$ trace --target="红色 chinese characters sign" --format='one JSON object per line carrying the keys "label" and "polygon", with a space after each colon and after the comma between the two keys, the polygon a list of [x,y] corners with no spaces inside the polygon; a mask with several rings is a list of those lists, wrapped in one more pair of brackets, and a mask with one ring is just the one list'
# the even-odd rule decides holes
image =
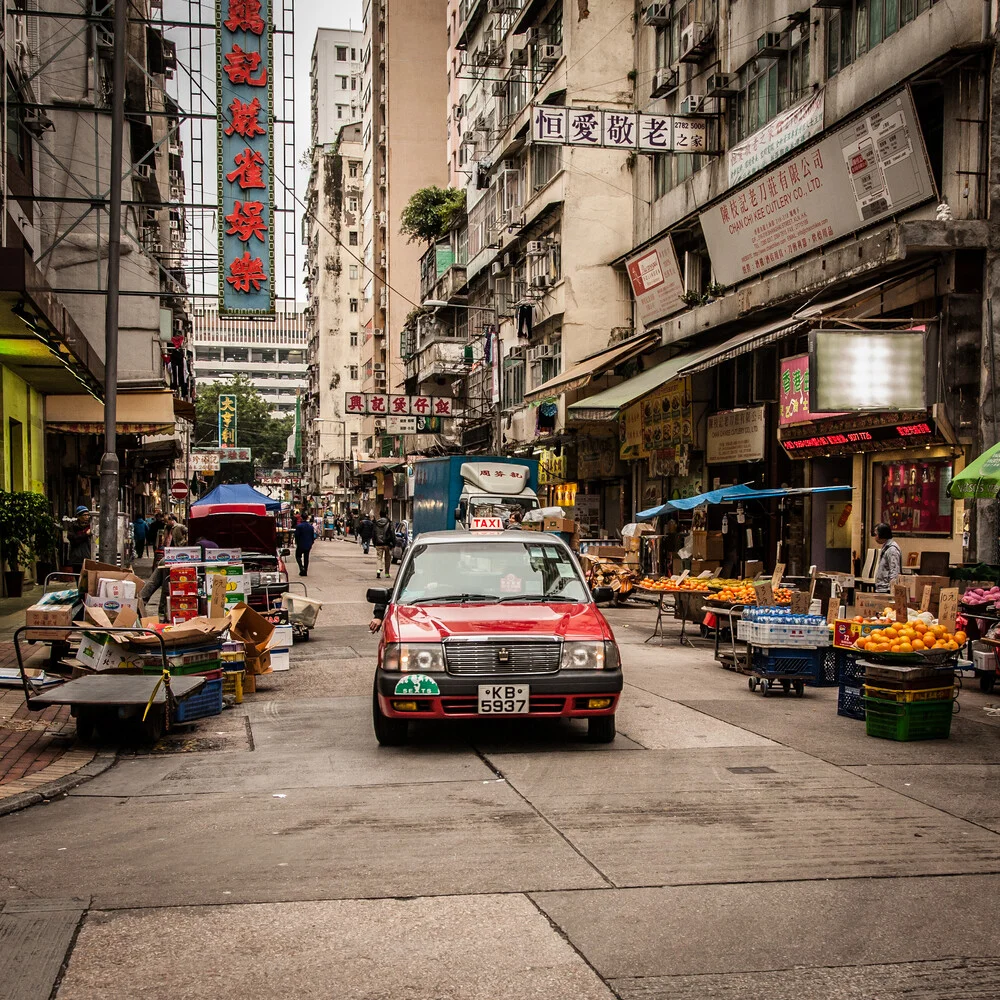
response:
{"label": "\u7ea2\u8272 chinese characters sign", "polygon": [[539,143],[599,148],[613,148],[650,153],[707,153],[708,132],[706,118],[650,114],[607,110],[595,110],[538,105],[532,108],[532,140]]}
{"label": "\u7ea2\u8272 chinese characters sign", "polygon": [[734,190],[699,216],[717,280],[724,285],[736,284],[937,195],[910,92],[904,89],[857,120],[792,156],[789,160],[748,185]]}
{"label": "\u7ea2\u8272 chinese characters sign", "polygon": [[220,394],[218,398],[219,444],[220,448],[232,448],[237,446],[237,396],[233,394]]}
{"label": "\u7ea2\u8272 chinese characters sign", "polygon": [[637,314],[644,326],[684,308],[685,304],[683,300],[684,286],[672,240],[667,237],[627,261],[627,271],[635,298]]}
{"label": "\u7ea2\u8272 chinese characters sign", "polygon": [[218,186],[219,190],[220,314],[273,314],[274,310],[273,139],[273,44],[270,0],[217,0],[219,61],[217,73],[219,169]]}
{"label": "\u7ea2\u8272 chinese characters sign", "polygon": [[449,418],[457,415],[457,410],[451,397],[412,396],[394,396],[383,394],[348,392],[345,396],[345,413],[361,415],[426,418],[430,417]]}
{"label": "\u7ea2\u8272 chinese characters sign", "polygon": [[780,363],[779,408],[779,427],[841,415],[840,413],[810,413],[809,404],[809,356],[806,354],[782,359]]}

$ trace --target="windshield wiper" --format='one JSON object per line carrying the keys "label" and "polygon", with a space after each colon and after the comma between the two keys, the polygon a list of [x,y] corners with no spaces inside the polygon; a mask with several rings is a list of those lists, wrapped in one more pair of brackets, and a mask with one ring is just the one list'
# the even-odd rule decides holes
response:
{"label": "windshield wiper", "polygon": [[464,594],[460,595],[451,595],[428,597],[405,602],[410,605],[429,604],[466,603],[478,602],[493,603],[499,603],[499,599],[492,595],[478,594]]}
{"label": "windshield wiper", "polygon": [[567,596],[554,594],[550,595],[514,595],[498,599],[497,603],[571,603],[575,604],[583,602]]}

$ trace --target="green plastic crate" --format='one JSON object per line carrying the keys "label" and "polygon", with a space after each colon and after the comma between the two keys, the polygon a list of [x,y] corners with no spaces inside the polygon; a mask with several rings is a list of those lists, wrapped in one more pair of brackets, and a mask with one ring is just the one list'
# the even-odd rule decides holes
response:
{"label": "green plastic crate", "polygon": [[953,698],[934,701],[902,702],[886,701],[865,696],[866,731],[868,736],[899,741],[908,741],[928,739],[943,739],[949,737],[953,710]]}

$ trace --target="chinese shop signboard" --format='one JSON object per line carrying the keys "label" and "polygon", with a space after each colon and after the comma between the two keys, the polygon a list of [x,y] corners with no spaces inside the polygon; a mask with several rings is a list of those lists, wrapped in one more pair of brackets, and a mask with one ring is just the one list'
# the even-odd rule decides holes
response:
{"label": "chinese shop signboard", "polygon": [[811,413],[809,406],[810,381],[809,376],[809,357],[808,354],[782,359],[780,363],[779,408],[779,426],[783,426],[841,415],[839,413]]}
{"label": "chinese shop signboard", "polygon": [[420,419],[429,417],[448,418],[458,415],[453,398],[445,397],[417,396],[395,396],[382,394],[360,393],[350,393],[345,394],[345,413],[359,415],[370,415],[390,417],[407,417],[412,416],[419,419],[415,428],[417,432],[430,430],[425,422],[422,426]]}
{"label": "chinese shop signboard", "polygon": [[217,68],[220,221],[219,226],[220,268],[220,314],[257,315],[274,313],[273,148],[273,45],[270,0],[220,0],[218,7],[219,64]]}
{"label": "chinese shop signboard", "polygon": [[936,196],[935,189],[910,91],[902,90],[867,114],[812,145],[744,187],[734,190],[699,216],[717,280],[725,286],[741,282]]}
{"label": "chinese shop signboard", "polygon": [[718,464],[763,461],[765,448],[765,410],[763,406],[716,413],[708,417],[706,464]]}
{"label": "chinese shop signboard", "polygon": [[683,299],[684,287],[675,250],[671,238],[667,237],[627,261],[627,271],[636,302],[636,312],[643,325],[647,327],[654,322],[686,307]]}
{"label": "chinese shop signboard", "polygon": [[582,147],[634,150],[645,153],[704,153],[709,151],[707,118],[664,115],[537,105],[532,107],[532,138],[534,142]]}
{"label": "chinese shop signboard", "polygon": [[218,428],[220,448],[235,448],[237,443],[237,396],[233,394],[220,394],[218,398]]}
{"label": "chinese shop signboard", "polygon": [[777,116],[756,132],[728,150],[728,176],[730,185],[734,185],[751,176],[822,131],[824,122],[824,91],[821,90]]}

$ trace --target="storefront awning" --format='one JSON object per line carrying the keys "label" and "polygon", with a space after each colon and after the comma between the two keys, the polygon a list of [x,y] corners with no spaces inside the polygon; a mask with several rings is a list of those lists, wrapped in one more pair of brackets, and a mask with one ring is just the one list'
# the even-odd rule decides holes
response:
{"label": "storefront awning", "polygon": [[[128,393],[120,392],[117,398],[117,432],[123,434],[169,434],[174,432],[174,397],[170,390]],[[51,396],[46,399],[46,431],[82,434],[102,434],[104,423],[103,403],[88,395],[68,395],[64,396]]]}
{"label": "storefront awning", "polygon": [[537,388],[524,394],[525,401],[529,403],[541,401],[589,384],[593,379],[640,354],[659,340],[659,334],[646,334],[617,345],[583,360]]}
{"label": "storefront awning", "polygon": [[720,363],[750,352],[769,343],[782,339],[808,324],[802,319],[785,319],[740,333],[710,349],[705,357],[682,366],[678,374],[683,377],[706,370]]}
{"label": "storefront awning", "polygon": [[668,501],[663,504],[637,513],[635,518],[639,521],[648,521],[674,510],[691,510],[703,504],[716,504],[810,495],[816,493],[826,493],[852,490],[853,486],[845,485],[805,488],[773,488],[756,490],[745,484],[739,484],[687,498]]}

